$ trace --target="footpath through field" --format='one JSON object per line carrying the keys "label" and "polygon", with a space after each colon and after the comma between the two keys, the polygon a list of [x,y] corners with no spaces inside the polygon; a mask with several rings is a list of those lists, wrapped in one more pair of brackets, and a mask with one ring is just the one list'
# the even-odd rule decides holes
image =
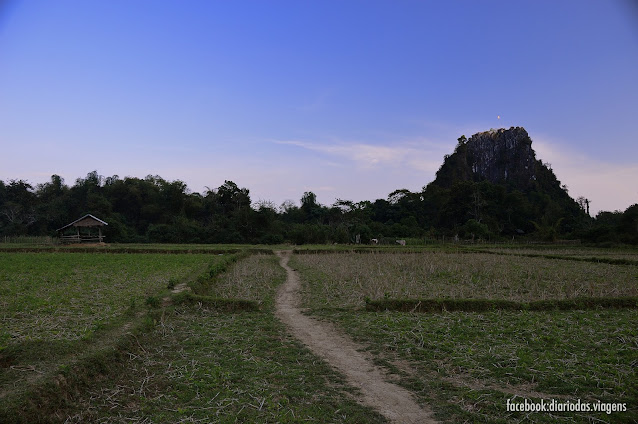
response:
{"label": "footpath through field", "polygon": [[423,408],[416,403],[409,391],[388,381],[384,371],[375,365],[360,351],[362,348],[329,324],[306,316],[300,310],[301,303],[299,294],[300,282],[297,274],[288,264],[292,251],[279,251],[278,255],[281,259],[280,264],[287,272],[287,282],[279,288],[276,300],[276,313],[279,319],[289,327],[292,334],[333,367],[344,374],[349,384],[359,389],[362,395],[361,403],[376,409],[391,422],[400,423],[436,423],[430,411]]}

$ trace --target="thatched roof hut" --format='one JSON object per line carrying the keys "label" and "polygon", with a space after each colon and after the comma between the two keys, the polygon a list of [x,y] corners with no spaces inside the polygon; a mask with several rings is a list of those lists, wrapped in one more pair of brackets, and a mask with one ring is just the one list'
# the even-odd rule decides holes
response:
{"label": "thatched roof hut", "polygon": [[[104,236],[102,234],[101,227],[109,225],[106,222],[90,214],[84,216],[57,230],[60,234],[60,240],[64,243],[103,243]],[[98,234],[91,234],[91,228],[98,227]],[[75,228],[75,234],[69,234],[69,230],[71,230]]]}

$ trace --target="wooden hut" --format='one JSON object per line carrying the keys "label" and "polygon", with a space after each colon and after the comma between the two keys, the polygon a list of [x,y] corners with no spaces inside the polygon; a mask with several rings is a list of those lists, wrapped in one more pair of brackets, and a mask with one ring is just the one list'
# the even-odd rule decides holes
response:
{"label": "wooden hut", "polygon": [[[102,234],[101,228],[109,224],[90,214],[84,216],[57,230],[60,235],[60,239],[62,243],[103,243],[104,236]],[[97,234],[91,231],[94,227],[97,227]],[[71,232],[75,227],[75,233]]]}

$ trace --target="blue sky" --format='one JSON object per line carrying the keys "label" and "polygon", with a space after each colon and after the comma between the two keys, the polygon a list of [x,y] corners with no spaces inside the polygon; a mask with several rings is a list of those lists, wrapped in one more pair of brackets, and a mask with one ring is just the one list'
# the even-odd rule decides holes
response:
{"label": "blue sky", "polygon": [[592,200],[592,211],[624,209],[638,200],[638,146],[635,127],[638,117],[638,8],[630,1],[347,1],[236,1],[63,0],[9,1],[0,7],[0,180],[23,179],[35,184],[47,181],[52,174],[62,175],[68,184],[96,169],[101,175],[144,177],[149,174],[185,181],[192,191],[201,192],[230,180],[250,190],[252,200],[297,201],[305,191],[314,191],[322,204],[331,204],[338,198],[360,201],[384,198],[395,189],[419,190],[432,181],[444,155],[452,152],[458,137],[498,127],[523,126],[528,130],[539,158],[550,163],[573,197],[584,195]]}

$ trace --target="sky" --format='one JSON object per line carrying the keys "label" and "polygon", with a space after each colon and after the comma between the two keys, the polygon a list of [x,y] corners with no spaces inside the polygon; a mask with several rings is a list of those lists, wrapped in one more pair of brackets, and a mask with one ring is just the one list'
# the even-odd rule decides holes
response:
{"label": "sky", "polygon": [[418,191],[433,180],[445,154],[451,154],[459,137],[495,128],[521,126],[529,132],[538,158],[549,164],[572,197],[585,196],[591,200],[591,212],[623,210],[638,201],[638,6],[634,0],[417,1],[413,0],[261,0],[257,1],[175,0],[0,0],[0,181],[23,179],[34,185],[48,181],[53,174],[61,175],[69,186],[95,169],[101,176],[140,177],[151,175],[185,182],[191,191],[203,193],[230,180],[249,189],[252,201],[298,202],[305,191],[314,191],[320,204],[331,205],[338,199],[358,201],[385,198],[397,188]]}

